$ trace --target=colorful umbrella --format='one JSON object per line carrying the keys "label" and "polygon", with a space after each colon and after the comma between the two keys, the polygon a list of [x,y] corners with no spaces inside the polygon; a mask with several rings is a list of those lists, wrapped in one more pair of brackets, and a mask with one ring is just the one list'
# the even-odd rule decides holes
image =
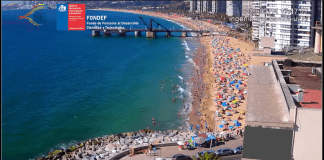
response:
{"label": "colorful umbrella", "polygon": [[219,128],[223,128],[224,126],[223,125],[219,125]]}
{"label": "colorful umbrella", "polygon": [[195,142],[198,144],[203,144],[205,142],[205,138],[201,137],[197,137],[196,139],[195,137]]}

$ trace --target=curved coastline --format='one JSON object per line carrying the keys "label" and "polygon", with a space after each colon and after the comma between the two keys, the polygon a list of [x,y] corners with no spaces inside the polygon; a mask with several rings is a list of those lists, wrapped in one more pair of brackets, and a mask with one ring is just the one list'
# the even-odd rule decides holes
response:
{"label": "curved coastline", "polygon": [[[92,150],[92,148],[85,148],[86,144],[94,145],[93,144],[97,145],[97,142],[102,143],[106,140],[111,140],[111,137],[113,137],[112,140],[116,140],[120,138],[125,137],[125,138],[130,137],[134,138],[134,137],[138,136],[138,133],[146,132],[144,133],[151,134],[157,133],[164,136],[170,136],[170,133],[173,134],[175,131],[177,136],[176,132],[177,133],[181,134],[180,133],[185,135],[185,138],[182,140],[188,140],[189,136],[187,133],[181,131],[187,131],[189,127],[189,123],[188,122],[190,119],[188,115],[188,113],[192,111],[192,107],[190,106],[189,110],[182,109],[181,114],[181,116],[184,121],[184,123],[180,130],[172,130],[162,131],[146,130],[148,129],[138,131],[123,133],[116,134],[106,135],[100,137],[94,138],[79,142],[70,143],[70,146],[66,147],[59,147],[59,149],[53,151],[45,155],[40,155],[43,156],[35,159],[54,159],[60,157],[72,158],[73,156],[78,157],[78,153],[76,151],[80,149],[81,150]],[[194,26],[190,26],[190,24],[185,25],[179,22],[174,21],[174,20],[159,16],[144,14],[141,15],[146,15],[156,17],[158,17],[184,27],[185,28],[190,28],[190,29]],[[170,143],[172,143],[172,141],[177,141],[175,140],[179,138],[178,137],[174,138],[176,139],[171,139],[165,140],[165,138],[163,142]],[[188,50],[193,50],[189,48],[188,47],[187,42],[184,40],[183,46]],[[112,11],[119,12],[115,10],[114,10],[98,9],[96,10],[107,11]],[[191,104],[192,100],[188,99],[188,101],[184,103],[188,104]],[[195,88],[191,88],[190,90],[189,97]],[[196,115],[196,120],[199,116],[200,115]],[[192,61],[193,62],[192,67],[196,64]],[[123,150],[127,150],[126,147],[125,149],[121,149],[121,151]],[[134,12],[126,12],[128,13],[132,13]],[[139,14],[141,13],[133,13],[135,14]],[[197,55],[193,55],[194,58]],[[196,42],[200,43],[199,40]],[[183,78],[184,80],[184,77],[179,78],[179,79]],[[97,149],[94,150],[98,150],[98,147]],[[187,85],[190,86],[190,84]],[[66,155],[71,155],[69,156]]]}
{"label": "curved coastline", "polygon": [[[64,157],[67,159],[74,157],[79,158],[86,156],[95,155],[99,157],[105,157],[111,159],[119,153],[129,151],[129,147],[124,147],[121,145],[130,144],[137,144],[140,146],[147,146],[149,142],[154,144],[169,143],[174,143],[179,140],[187,140],[191,138],[190,133],[179,130],[156,131],[144,129],[136,132],[119,133],[121,134],[100,137],[80,142],[78,144],[67,149],[60,149],[53,152],[49,153],[47,157],[36,158],[39,159],[54,159],[60,157]],[[213,106],[211,101],[213,94],[211,94],[211,85],[205,77],[210,76],[211,73],[207,74],[210,67],[210,61],[214,60],[211,54],[210,55],[211,49],[210,39],[206,37],[198,39],[202,47],[199,47],[192,61],[194,67],[191,68],[193,72],[190,83],[197,87],[192,87],[190,94],[195,95],[192,102],[192,106],[189,110],[188,117],[189,123],[186,123],[185,129],[191,124],[197,125],[201,119],[201,106],[204,104]],[[179,24],[188,26],[192,29],[199,29],[199,26],[176,19],[169,19],[165,15],[157,14],[152,15],[152,13],[124,10],[102,9],[95,9],[95,10],[123,12],[146,15],[162,18]],[[208,121],[208,128],[212,130],[216,124],[212,121]],[[209,113],[207,116],[211,116]]]}

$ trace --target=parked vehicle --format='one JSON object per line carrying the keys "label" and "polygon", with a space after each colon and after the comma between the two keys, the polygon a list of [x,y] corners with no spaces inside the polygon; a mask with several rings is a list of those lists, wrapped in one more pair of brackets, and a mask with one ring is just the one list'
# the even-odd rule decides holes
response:
{"label": "parked vehicle", "polygon": [[217,155],[225,156],[226,155],[230,155],[234,154],[233,150],[229,148],[223,148],[218,150],[214,153]]}
{"label": "parked vehicle", "polygon": [[213,145],[213,146],[216,145],[214,146],[224,145],[226,143],[224,142],[219,141],[217,143],[216,141]]}
{"label": "parked vehicle", "polygon": [[238,146],[237,148],[233,149],[234,154],[241,154],[243,150],[243,146]]}
{"label": "parked vehicle", "polygon": [[177,154],[173,156],[172,159],[173,160],[191,160],[193,159],[189,156],[181,154]]}

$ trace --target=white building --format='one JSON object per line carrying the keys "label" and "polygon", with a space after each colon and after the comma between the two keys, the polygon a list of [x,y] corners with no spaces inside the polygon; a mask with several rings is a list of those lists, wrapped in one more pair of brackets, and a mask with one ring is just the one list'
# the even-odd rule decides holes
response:
{"label": "white building", "polygon": [[213,0],[212,3],[212,13],[226,13],[226,0]]}
{"label": "white building", "polygon": [[190,2],[190,10],[191,12],[206,13],[226,13],[226,0],[193,0],[191,1]]}
{"label": "white building", "polygon": [[226,1],[226,15],[228,16],[241,17],[242,15],[242,0],[236,0],[234,1]]}
{"label": "white building", "polygon": [[190,10],[191,12],[195,12],[197,9],[197,0],[193,0],[191,1],[190,2]]}
{"label": "white building", "polygon": [[314,21],[316,17],[315,18],[311,11],[311,8],[315,10],[315,6],[312,6],[311,1],[253,1],[253,7],[255,10],[259,10],[259,13],[254,13],[252,22],[253,34],[252,36],[253,40],[259,40],[263,36],[270,37],[274,37],[276,41],[275,44],[275,50],[278,51],[282,50],[285,47],[292,46],[297,47],[309,47],[311,39],[311,20]]}
{"label": "white building", "polygon": [[242,1],[242,17],[246,17],[248,18],[252,17],[252,11],[253,5],[253,1]]}

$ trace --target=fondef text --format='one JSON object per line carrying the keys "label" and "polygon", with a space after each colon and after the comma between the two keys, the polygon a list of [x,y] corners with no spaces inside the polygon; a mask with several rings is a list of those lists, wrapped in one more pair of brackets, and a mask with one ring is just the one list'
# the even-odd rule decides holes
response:
{"label": "fondef text", "polygon": [[108,16],[87,16],[87,20],[105,20],[107,17]]}

